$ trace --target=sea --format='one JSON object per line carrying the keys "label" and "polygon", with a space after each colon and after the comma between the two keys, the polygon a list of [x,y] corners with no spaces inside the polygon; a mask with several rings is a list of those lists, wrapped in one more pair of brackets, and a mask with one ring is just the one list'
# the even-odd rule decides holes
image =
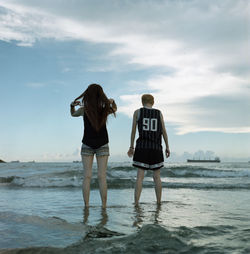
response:
{"label": "sea", "polygon": [[156,254],[165,253],[250,253],[250,163],[246,162],[238,163],[166,163],[161,170],[162,184],[163,188],[161,205],[156,204],[154,185],[151,171],[145,174],[139,207],[134,207],[134,188],[137,172],[130,162],[109,163],[107,171],[108,193],[107,209],[102,209],[98,186],[97,167],[94,162],[89,208],[84,208],[82,193],[83,168],[81,163],[39,163],[35,162],[23,163],[0,163],[0,253],[92,253],[152,253]]}

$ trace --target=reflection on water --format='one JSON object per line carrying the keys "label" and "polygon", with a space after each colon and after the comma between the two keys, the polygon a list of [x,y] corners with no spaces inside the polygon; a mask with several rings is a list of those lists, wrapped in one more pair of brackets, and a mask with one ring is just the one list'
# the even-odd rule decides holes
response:
{"label": "reflection on water", "polygon": [[161,211],[162,205],[160,204],[155,205],[157,206],[157,208],[154,214],[154,220],[155,224],[157,224],[161,223],[161,220],[159,220],[159,216]]}
{"label": "reflection on water", "polygon": [[86,224],[88,223],[89,213],[89,207],[84,207],[83,214],[83,223]]}
{"label": "reflection on water", "polygon": [[144,216],[143,211],[143,210],[140,205],[138,205],[134,207],[134,211],[135,215],[133,226],[140,228],[142,225]]}
{"label": "reflection on water", "polygon": [[99,220],[98,221],[97,225],[93,226],[92,225],[88,225],[88,220],[90,212],[88,207],[85,207],[83,211],[83,222],[87,227],[87,231],[85,236],[84,239],[99,238],[106,238],[116,236],[121,236],[125,234],[118,232],[109,229],[105,227],[108,221],[108,217],[106,208],[101,208],[100,211],[101,211],[100,215],[101,215]]}
{"label": "reflection on water", "polygon": [[153,210],[147,211],[140,205],[135,206],[134,209],[134,219],[133,226],[138,228],[142,228],[143,222],[150,220],[149,221],[154,224],[158,224],[161,223],[161,220],[159,219],[162,207],[162,205],[160,204],[156,204],[153,208]]}
{"label": "reflection on water", "polygon": [[[101,214],[99,221],[99,223],[95,226],[98,227],[102,227],[106,225],[108,221],[108,216],[106,208],[101,208],[100,211],[100,216]],[[83,224],[87,225],[88,223],[89,216],[90,212],[89,211],[89,207],[84,207],[83,212]]]}
{"label": "reflection on water", "polygon": [[101,217],[99,225],[103,226],[107,224],[108,220],[108,216],[106,208],[102,208],[101,211]]}

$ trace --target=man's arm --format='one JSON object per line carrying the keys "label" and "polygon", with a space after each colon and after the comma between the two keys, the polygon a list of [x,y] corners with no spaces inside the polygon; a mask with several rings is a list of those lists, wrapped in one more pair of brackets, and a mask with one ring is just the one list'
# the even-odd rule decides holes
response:
{"label": "man's arm", "polygon": [[139,109],[135,111],[133,117],[132,128],[131,132],[130,147],[127,153],[129,157],[132,157],[134,153],[134,142],[136,131],[137,119],[138,111]]}
{"label": "man's arm", "polygon": [[164,142],[165,140],[166,150],[165,152],[167,159],[170,155],[170,151],[168,141],[168,137],[167,132],[166,130],[164,121],[162,113],[160,115],[161,119],[162,129],[162,131]]}

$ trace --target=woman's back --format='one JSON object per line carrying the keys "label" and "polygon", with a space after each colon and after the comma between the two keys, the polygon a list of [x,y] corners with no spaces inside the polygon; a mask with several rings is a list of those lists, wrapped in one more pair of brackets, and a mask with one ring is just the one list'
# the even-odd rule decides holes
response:
{"label": "woman's back", "polygon": [[107,130],[106,125],[106,123],[102,126],[100,130],[97,131],[91,124],[91,123],[89,120],[87,115],[85,113],[83,117],[84,121],[84,133],[82,141],[82,143],[95,149],[96,149],[108,143],[109,142]]}

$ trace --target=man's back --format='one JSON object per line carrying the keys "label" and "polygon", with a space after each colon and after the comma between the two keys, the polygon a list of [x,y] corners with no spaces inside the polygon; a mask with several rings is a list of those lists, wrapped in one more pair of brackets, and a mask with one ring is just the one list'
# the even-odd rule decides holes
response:
{"label": "man's back", "polygon": [[160,118],[161,112],[157,109],[145,107],[144,107],[139,109],[137,121],[138,127],[139,137],[136,142],[136,147],[139,149],[149,149],[160,150],[162,149],[161,140],[162,135],[162,131],[161,116]]}

